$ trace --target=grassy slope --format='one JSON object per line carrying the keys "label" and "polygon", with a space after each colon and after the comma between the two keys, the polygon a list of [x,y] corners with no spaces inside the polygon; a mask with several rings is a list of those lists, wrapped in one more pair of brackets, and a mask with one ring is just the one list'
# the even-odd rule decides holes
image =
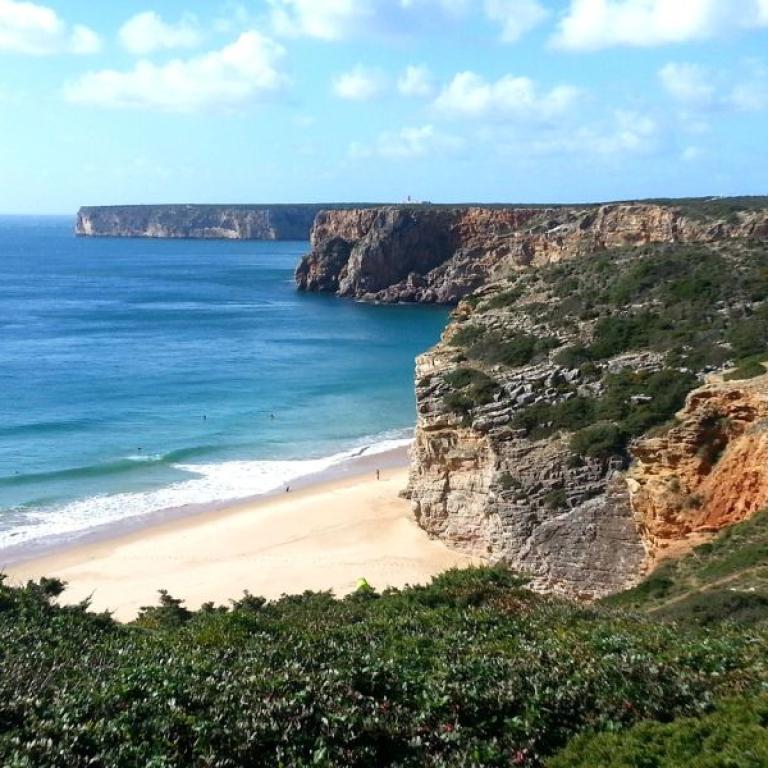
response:
{"label": "grassy slope", "polygon": [[[637,587],[602,601],[611,609],[629,609],[664,620],[684,633],[693,625],[708,626],[716,637],[727,628],[748,633],[750,626],[768,626],[768,511],[763,511],[751,520],[723,531],[717,538],[679,559],[666,562]],[[604,730],[581,734],[547,764],[550,768],[681,768],[765,768],[768,764],[768,685],[763,681],[762,693],[753,691],[719,703],[714,711],[701,717],[676,719],[670,722],[646,721],[612,733]],[[768,660],[768,646],[761,642],[760,655]]]}
{"label": "grassy slope", "polygon": [[665,562],[638,586],[633,589],[605,600],[607,605],[645,611],[657,617],[691,620],[701,623],[711,623],[725,618],[745,623],[768,620],[768,511],[764,511],[749,521],[724,530],[712,542],[699,546],[691,553],[679,559]]}

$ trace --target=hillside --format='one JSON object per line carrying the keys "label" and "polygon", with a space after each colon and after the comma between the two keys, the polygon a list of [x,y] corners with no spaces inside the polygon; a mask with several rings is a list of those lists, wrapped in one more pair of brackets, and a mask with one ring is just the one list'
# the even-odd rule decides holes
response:
{"label": "hillside", "polygon": [[[763,421],[768,413],[768,376],[759,361],[765,354],[768,254],[761,243],[732,240],[700,245],[663,244],[610,250],[519,273],[489,286],[459,306],[440,344],[417,361],[418,424],[409,491],[419,523],[432,534],[462,549],[487,554],[533,574],[535,586],[581,596],[600,596],[632,585],[665,549],[743,519],[768,502],[765,461],[768,439]],[[735,367],[734,380],[705,383],[715,372]]]}
{"label": "hillside", "polygon": [[743,624],[768,621],[768,512],[764,511],[745,522],[726,528],[711,541],[698,546],[685,556],[664,561],[650,575],[634,588],[605,599],[606,605],[646,612],[657,618],[693,621],[703,624],[710,624],[726,618]]}
{"label": "hillside", "polygon": [[[0,764],[11,766],[263,766],[541,766],[579,733],[615,732],[643,722],[709,715],[717,699],[755,697],[768,682],[765,652],[768,626],[671,624],[602,607],[582,606],[530,593],[517,576],[497,568],[445,573],[431,585],[377,594],[367,587],[341,601],[323,593],[289,596],[270,604],[248,594],[228,608],[209,605],[193,615],[166,593],[131,626],[119,626],[106,616],[89,614],[85,606],[60,609],[50,602],[62,589],[54,580],[17,589],[0,585]],[[566,765],[604,765],[586,761]]]}

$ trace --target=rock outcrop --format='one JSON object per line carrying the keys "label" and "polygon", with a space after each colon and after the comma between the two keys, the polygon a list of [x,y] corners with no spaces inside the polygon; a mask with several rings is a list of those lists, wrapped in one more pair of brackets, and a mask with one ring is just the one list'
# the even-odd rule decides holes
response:
{"label": "rock outcrop", "polygon": [[552,263],[601,250],[652,243],[697,243],[768,235],[768,213],[764,210],[742,212],[723,220],[690,216],[682,207],[639,203],[583,207],[539,208],[420,206],[393,206],[370,210],[348,210],[326,211],[318,215],[311,236],[312,249],[297,268],[296,279],[300,290],[326,291],[370,301],[395,302],[455,303],[479,288],[516,270]]}
{"label": "rock outcrop", "polygon": [[635,516],[653,555],[663,555],[667,548],[691,536],[716,532],[726,526],[742,521],[768,505],[768,376],[761,376],[748,381],[711,383],[693,392],[678,417],[679,423],[662,436],[645,438],[632,447],[635,461],[627,476]]}
{"label": "rock outcrop", "polygon": [[77,236],[198,239],[307,240],[317,212],[334,206],[322,205],[234,205],[230,206],[210,205],[139,205],[131,206],[82,207],[76,216],[75,231]]}
{"label": "rock outcrop", "polygon": [[[768,375],[744,382],[703,383],[750,352],[735,350],[730,340],[736,330],[745,349],[768,330],[768,199],[538,208],[407,206],[319,213],[311,234],[312,249],[295,272],[299,288],[372,301],[459,304],[439,345],[416,360],[417,424],[408,490],[417,522],[432,535],[464,551],[505,562],[531,575],[533,587],[591,600],[636,584],[665,551],[749,516],[768,501]],[[658,429],[678,411],[676,422],[654,437],[649,428]]]}
{"label": "rock outcrop", "polygon": [[532,575],[534,588],[585,598],[599,597],[631,585],[643,572],[648,555],[636,522],[620,459],[588,459],[574,466],[566,436],[557,435],[534,441],[513,426],[515,414],[529,404],[558,399],[558,384],[568,372],[552,362],[521,367],[502,376],[495,372],[503,393],[492,402],[478,408],[469,425],[466,418],[447,407],[445,377],[456,370],[456,352],[447,340],[417,359],[417,391],[418,417],[407,496],[411,499],[416,520],[428,533],[463,551],[505,563]]}

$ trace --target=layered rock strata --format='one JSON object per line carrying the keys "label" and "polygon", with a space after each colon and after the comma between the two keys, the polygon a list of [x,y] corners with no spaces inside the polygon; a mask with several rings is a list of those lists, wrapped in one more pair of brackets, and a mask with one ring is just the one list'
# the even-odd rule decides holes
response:
{"label": "layered rock strata", "polygon": [[[418,416],[408,490],[417,522],[430,534],[462,550],[507,563],[531,575],[533,587],[588,599],[603,596],[637,583],[665,550],[743,519],[768,502],[768,432],[766,428],[768,375],[746,382],[704,383],[705,374],[731,366],[736,359],[727,339],[729,324],[758,311],[767,294],[750,280],[767,270],[762,255],[768,234],[768,210],[753,205],[718,216],[687,206],[642,203],[570,208],[395,207],[319,213],[312,232],[312,250],[297,267],[298,288],[381,302],[459,303],[440,344],[417,359],[416,386]],[[593,409],[608,441],[616,437],[610,409],[625,408],[636,419],[648,418],[641,408],[653,397],[643,393],[642,383],[667,374],[673,384],[691,392],[675,423],[659,436],[634,432],[630,444],[574,450],[574,432],[590,423],[562,429],[547,421],[577,402]],[[643,334],[675,335],[686,320],[676,309],[675,290],[686,301],[711,301],[701,312],[702,328],[719,317],[717,334],[697,333],[676,345],[643,339]],[[605,339],[617,348],[584,355],[598,340],[598,323],[618,316],[623,320]],[[719,275],[741,274],[737,292],[717,298]],[[576,289],[579,266],[598,263],[593,280]],[[686,280],[699,264],[711,264],[714,271]],[[518,343],[533,345],[530,356],[517,361]],[[626,373],[630,392],[620,398],[615,392]],[[532,412],[544,421],[522,425]],[[664,303],[654,284],[669,290]],[[634,254],[645,260],[638,272]],[[555,274],[572,263],[570,274]]]}
{"label": "layered rock strata", "polygon": [[395,206],[364,210],[323,211],[318,215],[311,233],[312,251],[302,260],[295,274],[299,290],[335,292],[339,295],[380,302],[454,303],[481,287],[516,270],[547,264],[607,249],[656,243],[691,243],[714,242],[729,238],[768,237],[768,211],[744,211],[725,220],[690,217],[679,207],[640,203],[607,205],[596,207],[528,208],[413,206]]}

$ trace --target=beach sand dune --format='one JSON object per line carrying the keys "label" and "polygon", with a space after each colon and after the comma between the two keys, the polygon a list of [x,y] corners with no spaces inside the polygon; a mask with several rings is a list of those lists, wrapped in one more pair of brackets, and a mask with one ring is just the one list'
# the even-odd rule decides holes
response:
{"label": "beach sand dune", "polygon": [[379,481],[369,475],[333,481],[191,517],[178,519],[108,540],[82,545],[7,568],[11,584],[47,576],[62,578],[69,585],[62,599],[73,603],[90,596],[94,610],[111,610],[119,620],[132,620],[141,606],[157,604],[157,589],[164,588],[194,609],[208,601],[224,604],[241,596],[244,590],[270,598],[306,590],[333,590],[338,596],[352,591],[361,576],[376,588],[428,582],[433,575],[455,566],[466,566],[477,561],[428,538],[412,518],[409,502],[397,496],[408,478],[405,468],[383,470]]}

